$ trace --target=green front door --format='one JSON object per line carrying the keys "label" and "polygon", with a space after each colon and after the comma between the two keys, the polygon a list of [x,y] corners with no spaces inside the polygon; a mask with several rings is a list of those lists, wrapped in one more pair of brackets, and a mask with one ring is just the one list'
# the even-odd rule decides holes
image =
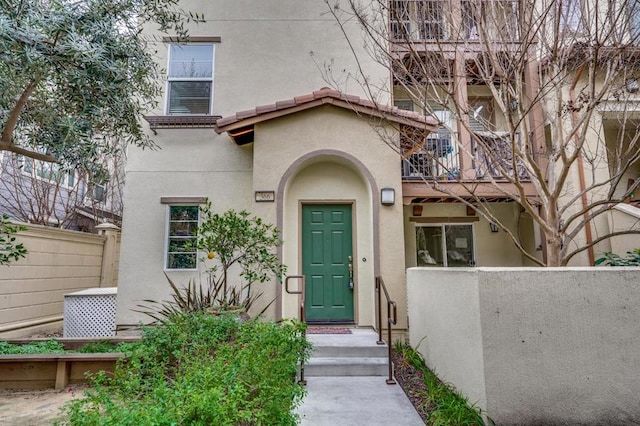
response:
{"label": "green front door", "polygon": [[302,209],[302,267],[303,273],[306,277],[306,296],[305,300],[306,320],[312,322],[353,322],[354,316],[353,284],[350,279],[349,268],[353,254],[352,245],[352,212],[351,205],[343,204],[305,204]]}

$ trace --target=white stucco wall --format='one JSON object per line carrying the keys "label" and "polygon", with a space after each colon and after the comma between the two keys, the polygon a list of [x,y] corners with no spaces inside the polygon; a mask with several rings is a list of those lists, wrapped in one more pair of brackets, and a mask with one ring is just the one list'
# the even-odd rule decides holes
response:
{"label": "white stucco wall", "polygon": [[640,306],[640,268],[496,268],[456,269],[412,268],[408,272],[408,284],[411,345],[415,345],[443,380],[451,382],[472,401],[477,401],[498,424],[629,424],[640,420],[638,397],[640,390]]}

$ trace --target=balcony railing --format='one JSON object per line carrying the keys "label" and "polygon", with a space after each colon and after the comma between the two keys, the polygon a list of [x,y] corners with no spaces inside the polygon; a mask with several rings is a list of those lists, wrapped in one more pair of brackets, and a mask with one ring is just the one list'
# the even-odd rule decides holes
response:
{"label": "balcony railing", "polygon": [[465,39],[470,40],[480,40],[483,36],[492,41],[504,42],[505,41],[517,41],[519,38],[519,24],[518,13],[519,2],[516,0],[495,0],[489,1],[467,0],[461,0],[462,27],[462,33]]}
{"label": "balcony railing", "polygon": [[459,157],[457,147],[454,142],[449,131],[442,129],[437,133],[432,133],[426,139],[424,148],[417,152],[413,153],[402,161],[402,176],[404,180],[420,180],[424,179],[435,180],[454,180],[458,178],[459,170]]}
{"label": "balcony railing", "polygon": [[[476,178],[481,179],[491,177],[498,180],[516,176],[526,180],[529,176],[526,168],[517,162],[515,168],[513,162],[513,151],[511,135],[506,132],[482,132],[486,134],[477,133],[472,138],[472,147],[474,154],[474,166],[476,173]],[[521,142],[520,134],[516,133],[514,136],[516,145],[520,146]]]}
{"label": "balcony railing", "polygon": [[[457,181],[460,177],[460,153],[457,142],[450,132],[441,129],[438,133],[432,133],[426,140],[424,148],[410,155],[402,161],[402,177],[403,181],[423,180],[448,181]],[[525,166],[517,164],[514,170],[512,158],[513,153],[511,136],[506,132],[476,132],[472,138],[473,169],[475,170],[475,178],[479,180],[485,180],[491,177],[495,180],[501,180],[518,175],[520,179],[528,180],[529,176]],[[521,142],[520,134],[515,133],[515,141],[518,146]]]}
{"label": "balcony railing", "polygon": [[[390,17],[392,36],[396,41],[415,41],[446,40],[459,33],[452,26],[453,21],[449,18],[454,15],[450,5],[456,4],[443,0],[393,0],[390,7]],[[518,22],[519,0],[462,0],[460,4],[462,20],[462,38],[468,40],[479,40],[484,32],[490,40],[499,41],[515,41],[519,39]]]}

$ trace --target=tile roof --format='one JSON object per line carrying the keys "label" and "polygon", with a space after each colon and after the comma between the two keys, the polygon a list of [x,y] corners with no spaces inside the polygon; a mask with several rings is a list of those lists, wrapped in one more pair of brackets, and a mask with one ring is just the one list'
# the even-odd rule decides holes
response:
{"label": "tile roof", "polygon": [[270,104],[259,106],[252,109],[238,112],[236,114],[218,119],[214,127],[215,131],[219,134],[226,131],[232,130],[315,107],[328,104],[352,110],[355,112],[407,125],[424,128],[430,131],[437,131],[438,123],[435,118],[419,114],[411,111],[401,110],[395,107],[380,104],[355,96],[342,93],[336,90],[325,87],[306,95],[300,96]]}

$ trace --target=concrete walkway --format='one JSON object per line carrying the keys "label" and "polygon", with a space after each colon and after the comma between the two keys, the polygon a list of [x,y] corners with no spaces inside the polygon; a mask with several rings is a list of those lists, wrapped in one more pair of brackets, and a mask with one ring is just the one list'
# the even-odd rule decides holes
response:
{"label": "concrete walkway", "polygon": [[425,424],[399,385],[386,385],[385,377],[373,376],[352,376],[348,377],[307,377],[307,383],[308,393],[297,412],[301,417],[301,425],[318,426],[346,426],[381,425],[416,426]]}

